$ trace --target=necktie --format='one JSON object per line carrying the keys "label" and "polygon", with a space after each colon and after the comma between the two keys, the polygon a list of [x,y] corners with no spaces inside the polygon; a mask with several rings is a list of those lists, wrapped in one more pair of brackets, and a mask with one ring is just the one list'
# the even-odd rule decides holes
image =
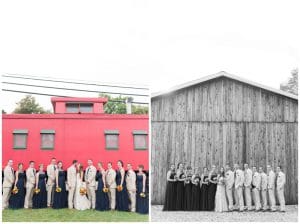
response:
{"label": "necktie", "polygon": [[13,175],[14,173],[13,168],[11,166],[11,171]]}
{"label": "necktie", "polygon": [[35,176],[36,171],[35,173],[35,169],[33,169],[33,173]]}
{"label": "necktie", "polygon": [[54,171],[56,171],[56,168],[54,164],[53,167]]}

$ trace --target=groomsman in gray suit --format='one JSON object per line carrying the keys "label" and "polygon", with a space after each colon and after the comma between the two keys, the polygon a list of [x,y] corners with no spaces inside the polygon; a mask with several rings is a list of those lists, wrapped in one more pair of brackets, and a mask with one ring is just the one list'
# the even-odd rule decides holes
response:
{"label": "groomsman in gray suit", "polygon": [[11,193],[12,186],[14,185],[15,179],[14,171],[12,165],[13,167],[13,160],[9,159],[7,165],[4,169],[3,189],[2,203],[2,207],[3,209],[7,208],[9,204],[9,200]]}
{"label": "groomsman in gray suit", "polygon": [[130,210],[131,212],[135,212],[136,210],[136,173],[133,171],[132,166],[129,162],[127,165],[127,169],[126,180],[126,185],[130,201]]}
{"label": "groomsman in gray suit", "polygon": [[67,170],[67,176],[68,192],[68,205],[69,209],[73,209],[74,203],[73,204],[74,199],[74,195],[76,186],[77,173],[76,170],[77,160],[73,160],[72,164]]}
{"label": "groomsman in gray suit", "polygon": [[286,178],[284,173],[282,171],[280,166],[278,166],[277,169],[277,180],[276,184],[277,188],[277,194],[280,205],[280,210],[281,212],[285,212],[285,204],[284,191],[284,187],[286,182]]}
{"label": "groomsman in gray suit", "polygon": [[238,164],[235,164],[234,166],[236,169],[235,188],[235,189],[237,193],[239,209],[240,212],[244,211],[244,203],[243,194],[244,176],[244,172],[240,169]]}
{"label": "groomsman in gray suit", "polygon": [[244,191],[245,195],[246,209],[250,211],[252,210],[252,205],[251,192],[252,176],[252,172],[250,168],[249,168],[247,163],[245,163],[244,166]]}
{"label": "groomsman in gray suit", "polygon": [[90,159],[86,162],[88,163],[88,167],[86,168],[85,177],[85,182],[86,182],[88,198],[91,203],[92,209],[95,209],[96,196],[95,192],[96,188],[96,181],[95,179],[97,170],[96,169],[93,165],[93,161]]}
{"label": "groomsman in gray suit", "polygon": [[109,195],[108,193],[110,204],[110,208],[111,210],[115,210],[116,204],[116,173],[114,169],[112,169],[112,164],[110,161],[108,164],[108,168],[106,172],[106,182],[107,186],[109,189]]}
{"label": "groomsman in gray suit", "polygon": [[254,165],[252,169],[253,171],[253,175],[252,182],[253,190],[252,188],[254,201],[255,206],[255,210],[258,211],[261,209],[260,196],[261,180],[261,176],[257,171],[256,167]]}
{"label": "groomsman in gray suit", "polygon": [[269,199],[269,202],[271,211],[276,211],[276,207],[275,192],[275,174],[272,169],[270,165],[268,165],[267,168],[267,187]]}
{"label": "groomsman in gray suit", "polygon": [[50,163],[47,167],[47,174],[48,178],[47,183],[47,206],[50,207],[52,206],[53,197],[54,193],[54,187],[56,175],[55,172],[57,168],[56,162],[56,158],[52,158],[51,161],[51,165]]}
{"label": "groomsman in gray suit", "polygon": [[261,176],[261,193],[262,203],[262,207],[263,211],[267,211],[268,207],[267,198],[267,190],[268,178],[266,173],[264,172],[262,167],[259,167],[259,172]]}
{"label": "groomsman in gray suit", "polygon": [[234,179],[234,172],[231,170],[229,165],[227,164],[225,168],[226,168],[225,186],[226,190],[226,194],[228,201],[228,205],[229,211],[233,211],[233,193]]}
{"label": "groomsman in gray suit", "polygon": [[32,203],[33,191],[35,186],[36,180],[36,171],[34,167],[35,164],[34,161],[30,161],[29,166],[29,167],[26,171],[26,193],[25,197],[24,208],[29,209],[27,208],[32,208]]}

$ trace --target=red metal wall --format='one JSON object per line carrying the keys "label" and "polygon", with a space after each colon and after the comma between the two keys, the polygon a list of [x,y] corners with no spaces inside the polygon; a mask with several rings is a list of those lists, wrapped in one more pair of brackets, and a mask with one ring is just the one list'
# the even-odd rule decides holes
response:
{"label": "red metal wall", "polygon": [[[117,160],[121,159],[126,164],[128,162],[132,163],[135,170],[138,164],[143,164],[148,171],[148,150],[134,150],[133,135],[132,130],[144,130],[148,132],[148,115],[121,115],[99,114],[60,114],[20,115],[3,115],[2,155],[3,167],[7,164],[7,159],[14,159],[14,169],[19,162],[23,162],[26,169],[30,160],[36,161],[36,168],[39,163],[49,164],[51,158],[55,157],[63,162],[65,170],[71,164],[72,159],[77,159],[86,167],[87,163],[87,159],[92,158],[95,166],[98,161],[103,161],[105,169],[109,161],[113,162],[115,169]],[[13,149],[13,129],[28,129],[27,149],[23,150],[17,150]],[[54,150],[43,150],[39,147],[41,146],[40,131],[43,129],[51,129],[55,130],[55,146]],[[105,149],[105,130],[119,130],[119,150],[109,150]]]}

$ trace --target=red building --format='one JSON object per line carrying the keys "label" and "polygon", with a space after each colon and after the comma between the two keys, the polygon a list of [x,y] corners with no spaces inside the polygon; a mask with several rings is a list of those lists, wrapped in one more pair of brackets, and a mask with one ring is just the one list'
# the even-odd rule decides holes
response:
{"label": "red building", "polygon": [[2,122],[3,128],[2,139],[2,154],[3,168],[7,163],[8,159],[13,159],[15,169],[19,162],[23,162],[26,169],[30,160],[34,160],[38,164],[42,163],[46,165],[50,162],[51,158],[55,157],[63,162],[65,170],[70,165],[73,159],[76,159],[85,166],[89,158],[93,159],[95,166],[98,161],[102,161],[105,167],[110,160],[115,165],[120,158],[125,164],[130,161],[135,169],[139,164],[143,164],[148,171],[148,115],[120,114],[104,114],[103,105],[107,102],[107,98],[73,98],[55,97],[51,99],[54,110],[54,114],[13,114],[3,115]]}

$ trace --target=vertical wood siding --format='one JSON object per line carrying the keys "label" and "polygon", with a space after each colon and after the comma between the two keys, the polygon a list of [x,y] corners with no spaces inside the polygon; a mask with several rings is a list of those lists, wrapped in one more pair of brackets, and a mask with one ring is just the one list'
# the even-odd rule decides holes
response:
{"label": "vertical wood siding", "polygon": [[151,154],[152,167],[151,171],[152,181],[152,203],[163,204],[166,184],[166,174],[169,164],[183,162],[190,165],[194,168],[210,167],[214,164],[220,167],[228,163],[232,166],[234,162],[247,163],[251,166],[262,166],[266,170],[267,163],[273,166],[282,165],[287,178],[287,182],[285,190],[286,201],[289,205],[298,203],[298,178],[298,163],[297,159],[298,141],[298,124],[297,120],[298,104],[295,100],[225,78],[220,78],[215,80],[185,89],[164,97],[159,97],[152,99],[152,145]]}

